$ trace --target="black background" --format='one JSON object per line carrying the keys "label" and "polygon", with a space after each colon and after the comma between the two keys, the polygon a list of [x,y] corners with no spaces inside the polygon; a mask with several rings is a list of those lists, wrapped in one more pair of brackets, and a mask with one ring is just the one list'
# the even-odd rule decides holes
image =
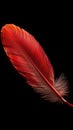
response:
{"label": "black background", "polygon": [[[13,12],[14,10],[14,6],[9,6],[8,8],[8,12],[5,8],[5,11],[1,10],[0,23],[0,30],[5,24],[10,23],[12,23],[21,27],[25,29],[33,35],[34,35],[37,40],[38,40],[45,51],[48,57],[49,57],[54,68],[55,73],[55,77],[58,78],[62,72],[64,73],[69,83],[69,94],[66,98],[68,101],[73,102],[73,61],[72,63],[73,57],[73,46],[72,48],[73,40],[73,23],[72,16],[73,16],[71,8],[68,5],[60,6],[60,4],[55,6],[54,4],[50,6],[51,5],[47,5],[47,4],[43,6],[35,3],[33,7],[33,5],[29,7],[25,5],[23,7],[21,6],[17,8],[17,5],[15,8],[15,12]],[[73,115],[73,109],[66,105],[65,104],[53,103],[48,102],[41,99],[40,95],[35,92],[34,91],[26,82],[26,80],[20,75],[18,73],[12,65],[9,60],[4,51],[0,40],[0,80],[1,106],[2,110],[1,112],[6,121],[7,117],[10,119],[13,117],[13,119],[19,120],[23,119],[23,123],[25,118],[27,122],[33,119],[34,122],[36,127],[40,123],[42,127],[46,121],[45,126],[46,128],[46,125],[49,129],[50,122],[54,123],[55,120],[57,122],[56,126],[57,128],[57,123],[58,125],[63,127],[63,124],[67,125],[67,121],[69,124],[69,120],[71,123],[71,118]]]}

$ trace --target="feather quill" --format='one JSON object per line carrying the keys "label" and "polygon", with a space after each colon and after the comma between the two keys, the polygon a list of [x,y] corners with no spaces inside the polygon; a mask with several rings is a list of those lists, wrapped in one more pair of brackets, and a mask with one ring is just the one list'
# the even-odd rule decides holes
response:
{"label": "feather quill", "polygon": [[30,33],[23,29],[13,24],[6,24],[6,25],[2,27],[1,32],[1,38],[4,49],[6,53],[13,65],[20,74],[25,78],[26,78],[27,83],[32,86],[33,89],[37,92],[41,94],[43,98],[52,102],[56,102],[59,101],[65,103],[70,106],[73,107],[73,104],[70,103],[66,101],[63,97],[64,96],[66,96],[68,91],[67,87],[67,83],[63,75],[60,76],[59,79],[55,80],[53,67],[50,61],[42,47],[41,47],[39,43]]}

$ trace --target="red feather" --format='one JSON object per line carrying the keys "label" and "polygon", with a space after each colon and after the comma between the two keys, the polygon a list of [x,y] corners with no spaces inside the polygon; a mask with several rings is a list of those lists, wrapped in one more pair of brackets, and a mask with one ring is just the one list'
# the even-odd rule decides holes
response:
{"label": "red feather", "polygon": [[54,76],[54,72],[53,68],[49,59],[45,53],[43,49],[40,45],[38,41],[30,34],[23,29],[21,29],[13,24],[7,24],[2,28],[1,33],[1,37],[3,46],[6,53],[13,65],[16,69],[21,75],[26,78],[28,84],[32,86],[33,88],[34,89],[41,94],[44,98],[53,102],[60,101],[61,101],[73,107],[73,104],[70,103],[66,101],[63,97],[64,96],[67,94],[67,84],[63,76],[61,76],[56,82]]}

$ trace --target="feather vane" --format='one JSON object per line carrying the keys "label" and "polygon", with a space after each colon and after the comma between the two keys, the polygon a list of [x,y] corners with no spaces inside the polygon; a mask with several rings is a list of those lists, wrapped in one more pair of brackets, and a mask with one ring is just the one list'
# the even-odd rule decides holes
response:
{"label": "feather vane", "polygon": [[[59,79],[55,80],[53,67],[51,63],[49,58],[47,56],[45,52],[37,40],[29,33],[25,30],[13,24],[6,24],[6,25],[2,27],[1,32],[1,37],[3,46],[6,53],[13,65],[20,74],[25,78],[26,78],[28,84],[32,86],[33,89],[42,95],[42,97],[53,102],[62,101],[66,103],[67,101],[62,97],[65,96],[67,93],[67,83],[63,76],[61,75]],[[71,105],[72,107],[72,104]]]}

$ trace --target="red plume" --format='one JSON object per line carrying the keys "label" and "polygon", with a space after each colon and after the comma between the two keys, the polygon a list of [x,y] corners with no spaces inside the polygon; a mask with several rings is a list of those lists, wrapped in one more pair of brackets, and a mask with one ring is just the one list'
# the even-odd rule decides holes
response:
{"label": "red plume", "polygon": [[54,76],[54,72],[53,68],[49,59],[46,55],[43,49],[40,45],[38,41],[30,34],[23,29],[20,29],[19,27],[12,24],[7,24],[2,28],[1,33],[1,37],[3,46],[6,53],[13,65],[20,74],[23,75],[24,78],[26,78],[28,84],[32,86],[33,88],[34,89],[42,95],[42,97],[53,102],[60,101],[61,101],[67,104],[72,107],[73,107],[73,104],[70,103],[66,101],[63,97],[64,96],[67,94],[67,84],[63,76],[59,76],[61,77],[56,81],[55,82]]}

